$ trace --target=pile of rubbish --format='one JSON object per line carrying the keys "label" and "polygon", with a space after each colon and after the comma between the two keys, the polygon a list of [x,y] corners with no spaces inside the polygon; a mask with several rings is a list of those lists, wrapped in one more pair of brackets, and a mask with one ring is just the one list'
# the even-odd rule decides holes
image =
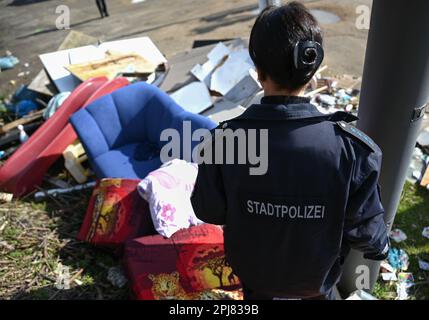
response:
{"label": "pile of rubbish", "polygon": [[[0,164],[15,172],[14,178],[7,181],[0,165],[0,202],[10,202],[14,198],[32,193],[36,201],[86,189],[92,189],[93,193],[78,238],[94,245],[112,248],[124,258],[127,279],[116,269],[109,270],[109,280],[119,287],[124,286],[128,278],[134,297],[144,299],[199,298],[228,299],[241,299],[240,283],[224,261],[222,229],[201,223],[193,214],[189,201],[191,182],[185,178],[196,178],[196,168],[185,162],[173,162],[153,171],[150,178],[142,176],[137,179],[99,179],[89,164],[87,152],[68,122],[71,115],[100,98],[132,83],[144,81],[158,87],[188,112],[206,117],[216,123],[238,116],[264,96],[245,42],[240,39],[208,43],[177,55],[167,60],[148,37],[95,44],[95,40],[72,32],[59,51],[40,55],[44,68],[30,84],[22,86],[10,97],[0,103]],[[356,114],[359,106],[359,88],[361,79],[350,76],[333,77],[325,76],[327,65],[316,73],[305,93],[323,114],[344,111]],[[382,279],[397,283],[397,299],[406,299],[414,281],[412,273],[406,273],[409,262],[406,252],[392,247],[388,260],[382,264]],[[429,145],[429,131],[419,138],[419,145],[415,151],[411,176],[423,182],[427,174],[420,174],[429,162],[425,147]],[[184,184],[175,186],[181,197],[173,197],[164,184],[180,180]],[[400,230],[393,230],[390,237],[395,241],[406,241],[406,235]],[[162,291],[162,281],[173,282],[177,291],[171,292]],[[353,299],[373,299],[362,291],[353,295]],[[10,53],[2,62],[19,63]],[[420,269],[427,270],[429,263],[421,259]],[[429,227],[423,231],[423,236],[429,237]],[[183,172],[189,172],[188,177],[183,177]],[[200,238],[197,246],[193,240]],[[210,279],[205,278],[210,270]]]}
{"label": "pile of rubbish", "polygon": [[[187,111],[205,116],[217,123],[238,116],[250,105],[259,101],[263,94],[253,63],[248,53],[246,42],[240,39],[230,40],[222,42],[207,42],[201,47],[195,47],[185,53],[176,55],[168,62],[150,39],[146,37],[95,44],[97,39],[72,31],[67,37],[58,51],[39,55],[45,68],[27,85],[23,85],[0,104],[0,164],[5,162],[48,120],[56,114],[82,81],[97,76],[105,76],[109,80],[119,77],[125,78],[130,82],[144,81],[156,85]],[[359,102],[359,90],[355,88],[360,84],[360,79],[347,76],[337,78],[321,76],[328,66],[324,66],[317,73],[307,90],[307,95],[322,113],[327,113],[343,110],[356,113]],[[44,180],[54,190],[36,193],[36,198],[41,201],[44,197],[91,187],[91,183],[75,188],[76,183],[83,184],[93,179],[83,146],[77,140],[61,151],[64,161],[64,171],[55,173],[56,177],[48,176],[46,171]],[[18,62],[9,51],[5,58]],[[3,183],[0,176],[0,190]],[[38,182],[38,189],[43,186]]]}
{"label": "pile of rubbish", "polygon": [[[406,251],[402,249],[391,247],[389,251],[387,259],[381,263],[381,271],[380,275],[382,280],[396,286],[396,300],[406,300],[410,299],[410,290],[416,285],[413,273],[407,272],[409,268],[410,262],[409,257]],[[407,235],[400,229],[393,229],[389,235],[390,239],[395,243],[400,243],[407,240]],[[423,271],[429,271],[429,262],[428,262],[420,258],[418,259],[419,269]],[[422,232],[423,237],[429,238],[428,233],[429,228],[425,227]]]}

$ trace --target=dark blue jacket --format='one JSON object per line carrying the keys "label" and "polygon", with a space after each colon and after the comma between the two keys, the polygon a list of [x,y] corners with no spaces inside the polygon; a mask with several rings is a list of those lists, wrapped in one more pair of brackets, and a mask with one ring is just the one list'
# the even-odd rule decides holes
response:
{"label": "dark blue jacket", "polygon": [[364,252],[367,258],[384,259],[388,248],[388,239],[385,226],[378,182],[382,157],[380,149],[370,138],[348,123],[358,118],[342,111],[329,115],[322,114],[305,97],[264,97],[259,105],[252,105],[239,117],[225,122],[222,126],[233,129],[268,129],[268,172],[264,175],[249,175],[249,164],[201,164],[191,201],[197,217],[206,222],[224,226],[225,248],[228,262],[244,284],[255,292],[275,297],[304,298],[326,295],[338,281],[341,274],[341,264],[351,247]]}

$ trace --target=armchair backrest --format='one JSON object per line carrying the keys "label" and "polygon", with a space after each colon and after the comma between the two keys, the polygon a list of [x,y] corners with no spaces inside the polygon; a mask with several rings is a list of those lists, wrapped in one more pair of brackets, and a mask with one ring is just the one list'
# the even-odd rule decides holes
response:
{"label": "armchair backrest", "polygon": [[95,101],[84,109],[80,110],[72,116],[71,121],[87,152],[93,158],[107,151],[132,143],[147,142],[156,145],[160,150],[166,142],[160,142],[161,131],[168,128],[173,128],[179,131],[182,137],[183,120],[190,120],[192,125],[192,131],[199,128],[212,129],[217,125],[206,117],[188,112],[178,105],[165,93],[156,87],[144,82],[139,82],[120,89]]}

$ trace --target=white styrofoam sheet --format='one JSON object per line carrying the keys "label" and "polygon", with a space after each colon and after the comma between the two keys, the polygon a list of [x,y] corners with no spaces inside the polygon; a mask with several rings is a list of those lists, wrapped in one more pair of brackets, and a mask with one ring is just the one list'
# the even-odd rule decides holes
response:
{"label": "white styrofoam sheet", "polygon": [[197,64],[191,69],[191,73],[199,80],[206,83],[210,87],[210,75],[212,72],[219,64],[224,58],[226,56],[231,52],[224,44],[220,42],[211,50],[207,56],[208,60],[203,64]]}
{"label": "white styrofoam sheet", "polygon": [[202,115],[206,116],[215,122],[218,123],[234,118],[242,114],[246,109],[240,105],[223,98],[221,98],[214,103],[214,107],[207,110],[202,113]]}
{"label": "white styrofoam sheet", "polygon": [[80,82],[65,68],[71,64],[87,62],[101,59],[105,57],[105,52],[108,50],[125,53],[133,52],[138,54],[156,65],[167,62],[165,58],[149,37],[142,37],[138,38],[128,39],[102,43],[100,46],[86,46],[43,54],[39,56],[47,72],[57,88],[60,92],[67,91],[72,91]]}
{"label": "white styrofoam sheet", "polygon": [[253,68],[251,65],[244,61],[239,57],[233,57],[229,56],[222,66],[221,66],[214,71],[211,78],[211,90],[218,92],[223,95],[226,95],[236,85],[245,77],[249,75],[249,70]]}
{"label": "white styrofoam sheet", "polygon": [[197,113],[201,113],[213,105],[210,93],[207,87],[203,82],[195,81],[183,87],[170,95],[173,100],[179,105],[186,110],[190,112]]}

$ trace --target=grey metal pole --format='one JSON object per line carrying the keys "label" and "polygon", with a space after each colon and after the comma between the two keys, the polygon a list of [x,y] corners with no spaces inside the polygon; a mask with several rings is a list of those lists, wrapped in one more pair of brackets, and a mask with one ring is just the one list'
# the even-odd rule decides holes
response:
{"label": "grey metal pole", "polygon": [[[429,0],[413,0],[412,2],[403,0],[373,0],[371,19],[366,55],[359,112],[358,128],[367,133],[379,145],[383,152],[383,162],[380,180],[382,201],[385,209],[385,220],[390,229],[396,213],[406,176],[406,172],[418,134],[424,112],[424,107],[429,100]],[[370,289],[372,290],[379,272],[379,263],[374,262],[363,259],[362,255],[353,250],[347,259],[339,289],[346,294],[356,290],[356,280],[361,274],[356,274],[356,268],[361,265],[368,265],[370,272]]]}

